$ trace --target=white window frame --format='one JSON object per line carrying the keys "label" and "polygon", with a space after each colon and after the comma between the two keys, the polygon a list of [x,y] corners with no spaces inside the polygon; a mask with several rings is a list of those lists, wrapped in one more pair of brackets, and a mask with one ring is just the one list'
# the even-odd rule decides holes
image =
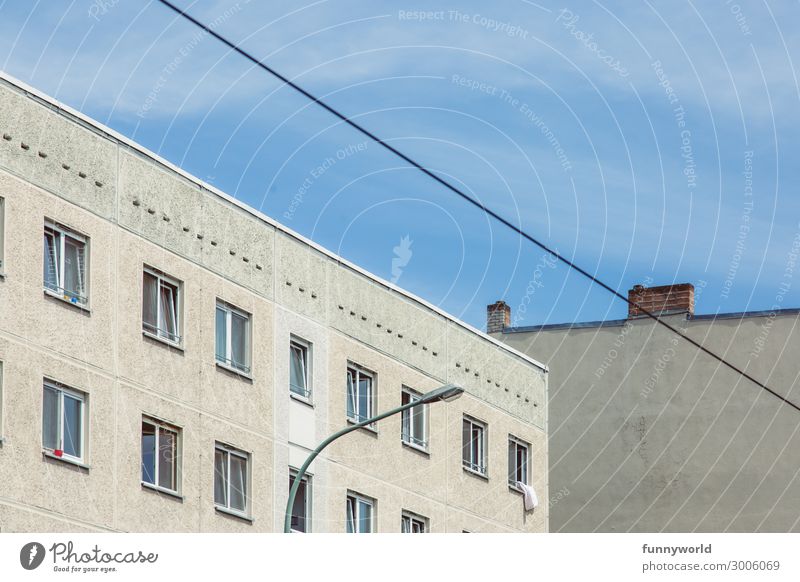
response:
{"label": "white window frame", "polygon": [[[54,256],[55,276],[55,287],[49,286],[43,275],[43,286],[45,293],[77,306],[87,307],[89,303],[89,254],[90,250],[89,238],[52,220],[45,219],[43,237],[52,237],[54,250],[57,246],[58,261]],[[83,296],[72,290],[64,289],[66,270],[66,247],[67,239],[83,246],[83,257],[82,274],[78,273],[83,282]],[[43,250],[44,267],[46,268],[48,263],[47,256],[47,246]],[[77,267],[81,271],[81,264]]]}
{"label": "white window frame", "polygon": [[[218,366],[225,368],[239,374],[243,374],[249,377],[251,373],[252,347],[252,318],[251,314],[234,306],[231,304],[220,299],[217,299],[215,311],[215,359]],[[233,354],[232,327],[232,319],[235,314],[245,320],[245,347],[244,362],[234,362],[232,358]],[[225,356],[222,361],[216,351],[216,313],[218,309],[225,313]]]}
{"label": "white window frame", "polygon": [[[526,485],[530,485],[530,444],[512,435],[509,435],[508,443],[509,451],[509,463],[512,459],[511,454],[513,449],[513,466],[509,464],[508,471],[508,481],[509,487],[515,490],[521,490],[517,485],[517,480]],[[517,479],[519,468],[517,462],[519,459],[519,451],[524,449],[524,456],[523,479]],[[512,481],[512,474],[514,477]]]}
{"label": "white window frame", "polygon": [[5,198],[0,196],[0,279],[5,275],[5,262],[4,258],[5,242]]}
{"label": "white window frame", "polygon": [[[462,422],[462,467],[467,471],[484,477],[488,477],[488,463],[487,458],[488,442],[488,425],[484,422],[474,418],[468,415],[464,415]],[[473,432],[475,428],[479,428],[481,437],[478,442],[477,451],[473,451],[472,442]],[[468,447],[463,438],[465,422],[470,425],[470,438]]]}
{"label": "white window frame", "polygon": [[[401,439],[403,444],[428,453],[429,444],[428,440],[429,428],[429,404],[423,404],[403,411],[401,414]],[[409,398],[408,403],[420,400],[423,395],[419,392],[403,385],[401,392],[401,400],[402,404],[406,404],[405,397]],[[413,413],[422,408],[423,420],[422,435],[415,434],[413,419]]]}
{"label": "white window frame", "polygon": [[[404,510],[401,515],[401,533],[429,533],[429,520],[428,518],[412,512]],[[413,531],[416,527],[419,531]]]}
{"label": "white window frame", "polygon": [[[347,420],[351,423],[359,423],[374,416],[376,408],[376,374],[352,362],[348,362],[347,369],[348,384],[346,387],[346,398],[352,405],[355,416],[350,414],[347,405],[346,408]],[[358,395],[359,380],[363,376],[371,379],[367,402],[367,409],[366,414],[359,408],[360,402]],[[354,392],[350,393],[349,378],[352,373]],[[375,430],[375,423],[368,425],[371,430]]]}
{"label": "white window frame", "polygon": [[[300,483],[305,483],[306,496],[304,506],[304,519],[306,528],[304,532],[294,529],[290,530],[295,533],[312,533],[312,504],[313,500],[312,495],[312,475],[305,473]],[[294,468],[290,467],[289,491],[291,491],[293,480],[297,478],[298,470]],[[294,510],[290,507],[290,511]]]}
{"label": "white window frame", "polygon": [[[182,330],[183,321],[182,317],[183,305],[183,282],[171,277],[158,270],[144,265],[142,279],[142,330],[144,335],[175,346],[180,347],[183,341]],[[158,323],[161,319],[163,309],[161,295],[162,282],[175,288],[175,330],[174,334],[168,330],[163,330],[158,327]],[[144,278],[145,273],[156,279],[156,325],[144,321],[144,297],[145,293]]]}
{"label": "white window frame", "polygon": [[[376,521],[376,501],[373,499],[352,491],[348,491],[346,501],[345,522],[345,531],[348,533],[374,533]],[[360,531],[361,519],[361,505],[362,503],[371,507],[370,524],[370,528],[369,532],[364,532]],[[352,512],[353,519],[351,523],[347,517],[348,514],[347,509],[352,503]]]}
{"label": "white window frame", "polygon": [[[244,451],[235,447],[220,442],[216,442],[214,452],[221,451],[226,455],[226,466],[225,492],[226,504],[224,505],[217,503],[216,498],[216,490],[214,497],[215,508],[224,512],[247,518],[251,516],[251,455]],[[244,511],[231,506],[231,456],[235,456],[245,461],[244,498],[245,504]],[[214,461],[214,470],[216,470],[216,458]],[[216,478],[214,481],[216,488]]]}
{"label": "white window frame", "polygon": [[[312,384],[313,376],[312,358],[313,352],[313,347],[312,343],[294,335],[290,335],[289,357],[290,355],[289,364],[290,368],[289,373],[289,387],[291,396],[298,398],[307,402],[311,402],[313,393],[313,388]],[[291,372],[293,352],[296,349],[300,350],[304,359],[305,388],[302,393],[297,391],[291,382]]]}
{"label": "white window frame", "polygon": [[[139,471],[142,485],[146,487],[150,488],[176,496],[180,496],[182,476],[182,430],[178,427],[150,416],[142,415],[141,424],[149,424],[155,428],[153,483],[144,480],[143,475],[143,464],[144,450],[140,450],[140,464]],[[175,473],[175,489],[171,489],[159,485],[159,467],[158,458],[160,434],[161,429],[171,432],[175,434],[175,455],[174,459]],[[141,433],[140,435],[140,448],[141,446]]]}
{"label": "white window frame", "polygon": [[[48,448],[44,442],[44,435],[42,435],[42,450],[49,455],[64,460],[83,465],[87,457],[86,444],[86,418],[87,394],[73,389],[53,380],[45,379],[43,383],[42,396],[43,400],[42,421],[42,433],[44,433],[44,394],[47,389],[57,392],[58,402],[56,414],[57,422],[56,430],[57,448]],[[63,450],[64,444],[64,398],[72,398],[80,403],[80,456],[69,455]]]}

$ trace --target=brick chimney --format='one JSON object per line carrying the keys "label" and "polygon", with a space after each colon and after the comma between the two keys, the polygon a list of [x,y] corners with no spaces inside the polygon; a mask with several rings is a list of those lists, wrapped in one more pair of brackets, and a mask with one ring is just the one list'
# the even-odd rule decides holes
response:
{"label": "brick chimney", "polygon": [[[628,299],[654,315],[666,315],[684,313],[688,313],[690,317],[694,315],[694,286],[689,283],[653,287],[645,287],[641,285],[635,285],[628,293]],[[629,305],[628,318],[646,317],[645,313],[635,305]]]}
{"label": "brick chimney", "polygon": [[509,327],[511,322],[511,307],[503,301],[498,301],[495,303],[487,306],[487,333],[501,333],[505,327]]}

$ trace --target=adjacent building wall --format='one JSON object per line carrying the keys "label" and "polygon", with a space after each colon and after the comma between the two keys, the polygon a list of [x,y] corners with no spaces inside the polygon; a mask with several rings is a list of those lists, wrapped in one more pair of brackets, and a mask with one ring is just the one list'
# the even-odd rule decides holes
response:
{"label": "adjacent building wall", "polygon": [[[551,531],[578,532],[606,531],[739,531],[800,531],[800,413],[645,317],[612,322],[509,329],[500,337],[511,347],[534,354],[551,364],[549,408]],[[800,371],[797,354],[800,349],[800,320],[796,309],[776,313],[736,314],[720,317],[676,315],[664,316],[664,320],[796,402],[800,402]]]}

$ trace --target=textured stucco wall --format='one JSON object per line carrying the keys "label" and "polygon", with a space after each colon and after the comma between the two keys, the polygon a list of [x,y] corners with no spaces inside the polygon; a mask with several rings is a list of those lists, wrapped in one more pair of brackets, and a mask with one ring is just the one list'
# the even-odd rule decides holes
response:
{"label": "textured stucco wall", "polygon": [[[505,334],[502,339],[517,349],[535,351],[537,357],[552,362],[549,407],[551,531],[800,531],[800,437],[798,412],[649,320],[637,319],[624,326]],[[796,354],[800,346],[800,321],[796,314],[710,321],[706,319],[685,320],[685,316],[667,316],[668,322],[796,402],[800,399],[800,378]]]}
{"label": "textured stucco wall", "polygon": [[[545,415],[546,373],[542,367],[497,345],[417,300],[359,270],[166,164],[120,137],[40,97],[29,95],[8,80],[0,80],[0,192],[6,200],[5,277],[0,280],[0,359],[4,366],[2,445],[0,449],[0,475],[9,476],[11,486],[0,492],[0,531],[109,529],[131,531],[270,531],[280,529],[288,484],[288,466],[299,466],[311,446],[345,423],[345,366],[352,360],[378,371],[379,409],[399,404],[402,384],[424,391],[448,380],[462,382],[469,394],[454,404],[431,407],[431,456],[409,451],[400,442],[399,418],[382,423],[378,437],[361,432],[338,444],[313,465],[313,531],[338,531],[344,527],[344,495],[339,492],[368,486],[379,501],[379,531],[399,531],[401,508],[428,516],[434,531],[545,531],[547,517]],[[50,377],[88,394],[88,469],[41,457],[42,377]],[[89,237],[89,306],[84,311],[42,293],[42,227],[49,217]],[[181,498],[153,492],[140,485],[140,425],[143,414],[155,416],[182,428]],[[182,282],[182,341],[179,349],[141,334],[142,269],[145,264]],[[213,444],[215,439],[252,453],[252,523],[215,512],[213,501]],[[252,314],[252,378],[242,378],[214,365],[214,307],[217,297]],[[532,443],[535,482],[544,503],[536,513],[523,516],[521,499],[505,485],[505,440],[509,432]],[[460,464],[460,414],[466,410],[490,423],[490,480],[465,476]],[[314,393],[312,406],[290,398],[288,388],[288,341],[292,333],[313,343]],[[479,377],[462,375],[457,362],[485,374]]]}

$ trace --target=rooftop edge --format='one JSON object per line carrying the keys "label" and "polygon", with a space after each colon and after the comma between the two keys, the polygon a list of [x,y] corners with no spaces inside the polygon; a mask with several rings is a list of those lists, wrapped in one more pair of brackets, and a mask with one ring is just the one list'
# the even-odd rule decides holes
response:
{"label": "rooftop edge", "polygon": [[285,234],[312,248],[340,264],[356,272],[391,291],[433,312],[454,324],[488,342],[504,352],[536,367],[549,374],[548,366],[509,346],[448,313],[442,309],[345,259],[268,216],[200,179],[129,138],[18,79],[0,69],[0,80],[16,89],[20,90],[54,108],[61,114],[78,120],[80,124],[149,158],[156,163],[174,172],[205,190],[217,196]]}
{"label": "rooftop edge", "polygon": [[[567,329],[576,329],[623,326],[628,321],[648,320],[648,316],[640,316],[634,318],[567,323],[535,325],[531,326],[508,327],[503,329],[502,334],[523,333]],[[704,314],[686,317],[687,321],[707,321],[737,319],[742,319],[754,317],[760,317],[800,315],[800,308],[786,308],[787,309],[749,311],[714,314]],[[687,312],[667,314],[666,317],[672,317],[678,315],[687,316]]]}

